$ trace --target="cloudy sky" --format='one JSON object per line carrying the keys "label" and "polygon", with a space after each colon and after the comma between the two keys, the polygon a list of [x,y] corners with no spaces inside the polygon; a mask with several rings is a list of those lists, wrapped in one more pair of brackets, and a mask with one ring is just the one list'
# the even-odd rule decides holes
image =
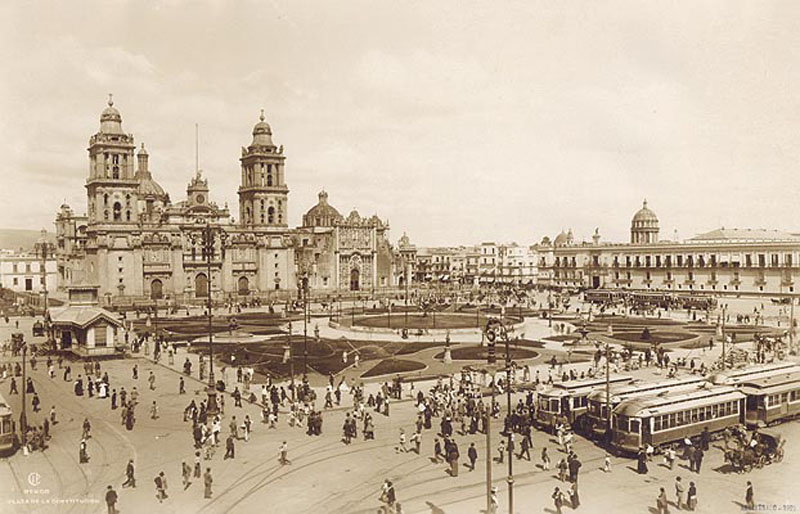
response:
{"label": "cloudy sky", "polygon": [[194,124],[200,124],[200,164],[212,186],[212,198],[237,210],[240,147],[248,144],[261,107],[265,110],[277,144],[285,146],[291,223],[296,225],[324,187],[332,203],[345,215],[352,209],[390,219],[393,242],[405,231],[421,245],[464,244],[486,241],[533,243],[566,227],[586,239],[597,226],[605,239],[626,240],[631,217],[645,197],[661,219],[662,236],[686,237],[721,226],[800,230],[797,199],[800,192],[800,2],[678,1],[661,2],[567,1],[314,1],[144,2],[103,0],[64,2],[3,2],[0,11],[0,144],[3,186],[0,190],[0,228],[52,228],[53,213],[64,200],[82,213],[86,208],[84,182],[88,172],[87,140],[99,127],[99,116],[110,92],[123,116],[123,128],[148,147],[153,174],[177,202],[194,170]]}

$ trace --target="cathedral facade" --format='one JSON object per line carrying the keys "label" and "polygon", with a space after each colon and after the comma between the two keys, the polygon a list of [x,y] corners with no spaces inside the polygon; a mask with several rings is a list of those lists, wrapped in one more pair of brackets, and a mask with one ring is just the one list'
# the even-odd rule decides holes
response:
{"label": "cathedral facade", "polygon": [[[77,216],[68,205],[62,205],[56,217],[58,282],[65,288],[72,284],[95,284],[105,304],[165,299],[181,302],[207,297],[210,280],[212,297],[218,299],[258,296],[267,299],[280,299],[295,295],[305,285],[314,293],[339,293],[386,290],[398,286],[398,255],[387,239],[388,225],[377,217],[363,218],[354,210],[346,219],[327,203],[327,193],[320,193],[320,203],[304,215],[302,227],[288,228],[288,194],[283,147],[273,144],[271,128],[262,115],[253,128],[251,143],[240,154],[241,177],[238,192],[238,222],[233,221],[227,205],[221,207],[211,200],[208,181],[198,169],[188,183],[184,199],[174,203],[155,179],[149,167],[149,156],[143,144],[137,150],[133,135],[123,132],[121,115],[110,99],[100,118],[100,130],[89,139],[89,175],[86,182],[87,215]],[[216,234],[210,267],[203,250],[202,229],[210,225]]]}

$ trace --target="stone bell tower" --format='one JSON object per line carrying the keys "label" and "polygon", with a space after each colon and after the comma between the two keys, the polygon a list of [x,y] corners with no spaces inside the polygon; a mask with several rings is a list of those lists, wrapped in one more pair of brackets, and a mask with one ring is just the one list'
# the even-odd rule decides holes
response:
{"label": "stone bell tower", "polygon": [[285,184],[283,147],[277,148],[272,141],[271,126],[267,124],[262,110],[259,122],[254,126],[252,143],[246,148],[242,148],[241,159],[241,184],[238,191],[239,198],[240,222],[244,226],[288,228],[288,188]]}

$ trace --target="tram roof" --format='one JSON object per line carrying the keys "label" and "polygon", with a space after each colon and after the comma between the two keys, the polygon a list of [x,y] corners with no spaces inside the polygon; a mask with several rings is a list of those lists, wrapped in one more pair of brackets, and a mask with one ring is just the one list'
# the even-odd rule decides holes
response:
{"label": "tram roof", "polygon": [[617,415],[632,416],[650,416],[681,411],[722,401],[737,400],[745,398],[744,392],[730,386],[716,386],[709,388],[705,388],[690,392],[680,391],[662,396],[633,398],[622,402],[612,412]]}
{"label": "tram roof", "polygon": [[800,371],[800,365],[792,362],[767,364],[743,368],[737,370],[723,371],[712,375],[708,378],[712,383],[722,385],[720,384],[741,383],[754,379],[781,373],[782,372],[789,372]]}
{"label": "tram roof", "polygon": [[[543,391],[539,395],[550,396],[562,396],[574,393],[583,389],[593,389],[600,386],[604,386],[606,382],[605,376],[601,378],[597,378],[563,382],[554,384],[549,388]],[[633,381],[633,377],[626,375],[610,375],[609,382],[614,384],[629,383]]]}
{"label": "tram roof", "polygon": [[[688,377],[652,382],[635,382],[631,384],[617,384],[610,388],[611,397],[619,401],[624,401],[627,396],[634,396],[653,395],[665,391],[672,390],[678,388],[686,388],[703,384],[710,385],[704,377],[700,376],[692,376]],[[588,397],[588,401],[599,400],[605,401],[606,395],[605,388],[590,392]]]}
{"label": "tram roof", "polygon": [[783,373],[775,374],[746,381],[741,383],[741,390],[747,394],[771,394],[791,390],[800,387],[800,370]]}

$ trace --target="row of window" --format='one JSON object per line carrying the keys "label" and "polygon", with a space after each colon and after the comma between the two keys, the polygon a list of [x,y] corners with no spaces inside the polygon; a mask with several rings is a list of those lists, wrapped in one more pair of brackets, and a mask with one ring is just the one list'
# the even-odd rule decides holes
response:
{"label": "row of window", "polygon": [[779,405],[783,403],[793,402],[799,400],[800,400],[800,390],[793,390],[793,391],[769,395],[767,398],[767,405],[771,407]]}
{"label": "row of window", "polygon": [[[674,262],[675,267],[728,267],[737,268],[743,265],[739,262],[719,262],[716,255],[710,255],[707,260],[705,256],[682,255],[652,256],[626,255],[623,262],[621,256],[613,256],[612,267],[672,267]],[[755,255],[745,254],[743,267],[767,267],[794,266],[793,254],[784,254],[782,264],[779,254],[759,254]],[[576,256],[568,257],[555,257],[554,267],[578,267]],[[599,256],[595,255],[592,259],[592,263],[595,267],[600,265]],[[542,266],[546,265],[543,260]]]}
{"label": "row of window", "polygon": [[654,416],[654,431],[668,430],[673,428],[700,422],[721,417],[735,415],[739,413],[740,402],[735,400],[709,406],[696,408],[684,411],[666,415]]}

